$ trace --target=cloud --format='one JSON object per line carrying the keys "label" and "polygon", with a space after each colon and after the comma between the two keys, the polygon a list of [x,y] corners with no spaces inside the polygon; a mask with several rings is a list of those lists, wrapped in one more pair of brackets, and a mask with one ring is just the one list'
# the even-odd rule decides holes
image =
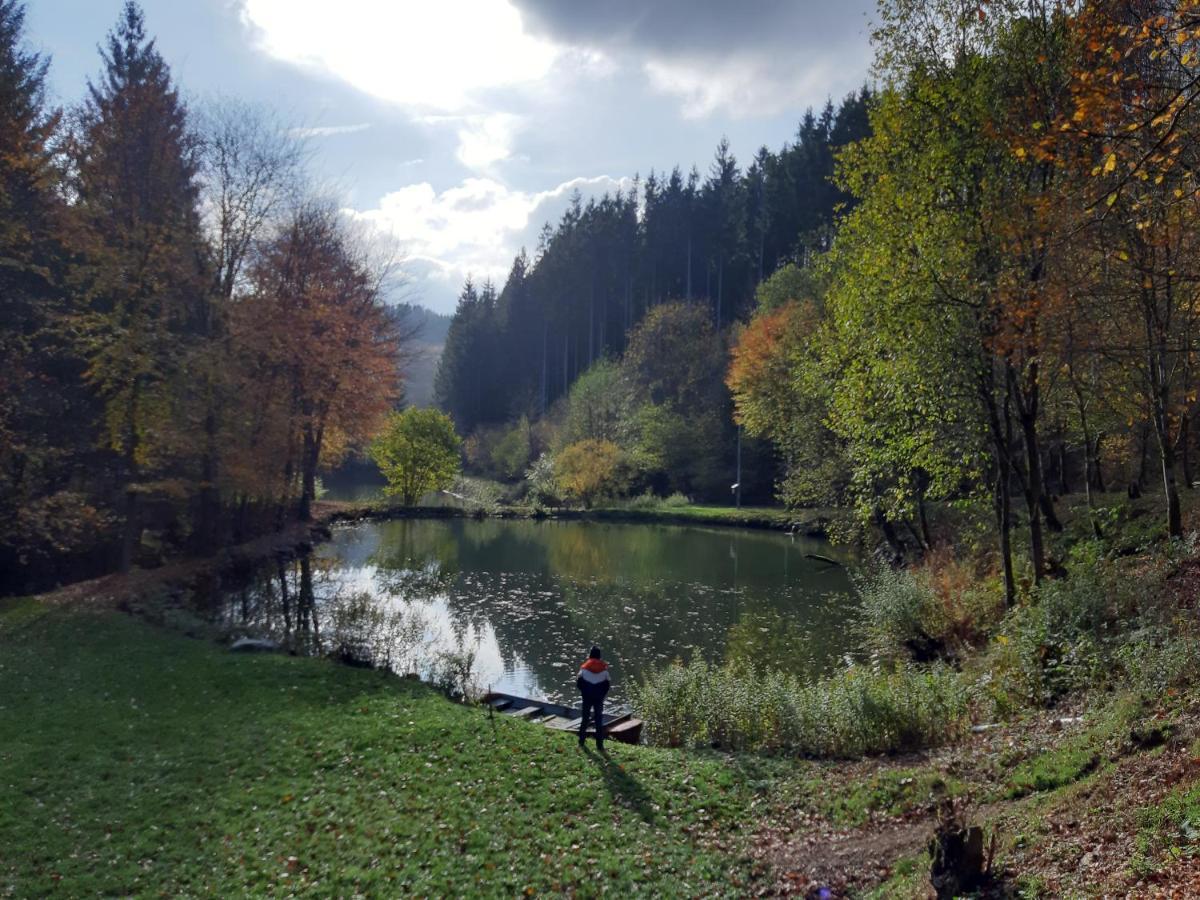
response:
{"label": "cloud", "polygon": [[566,3],[555,0],[515,0],[531,33],[562,45],[592,49],[644,72],[652,88],[679,98],[683,115],[694,119],[723,111],[737,118],[771,115],[852,91],[865,78],[870,58],[867,15],[874,9],[874,0],[845,0],[836,4],[821,0],[748,0],[737,4],[719,0],[610,0],[606,3]]}
{"label": "cloud", "polygon": [[458,142],[456,156],[463,165],[474,171],[489,171],[493,165],[511,156],[515,137],[522,124],[521,117],[506,113],[496,113],[491,115],[466,117],[457,132]]}
{"label": "cloud", "polygon": [[290,136],[302,138],[323,137],[355,133],[367,130],[371,127],[371,123],[360,123],[360,124],[337,126],[305,127],[292,128],[289,132]]}
{"label": "cloud", "polygon": [[514,190],[489,177],[473,177],[439,193],[427,181],[409,185],[383,196],[375,209],[348,212],[354,219],[372,225],[398,240],[404,248],[406,267],[423,302],[443,312],[453,309],[453,297],[466,275],[502,283],[520,246],[533,247],[543,222],[558,220],[566,209],[575,190],[585,197],[631,188],[631,180],[597,176],[570,179],[549,190],[537,192]]}
{"label": "cloud", "polygon": [[324,0],[240,0],[242,21],[251,29],[256,44],[271,57],[338,78],[374,97],[405,106],[452,112],[471,108],[474,95],[484,90],[536,81],[548,74],[560,51],[551,41],[524,33],[520,13],[505,0],[439,0],[435,3],[382,3],[377,0],[339,0],[335,10]]}
{"label": "cloud", "polygon": [[844,58],[836,63],[831,59],[782,60],[747,55],[718,59],[698,57],[647,61],[642,67],[654,89],[680,98],[682,115],[686,118],[704,118],[723,110],[736,119],[765,116],[810,105],[821,98],[847,93],[861,84],[868,60],[863,57],[861,66],[847,66]]}

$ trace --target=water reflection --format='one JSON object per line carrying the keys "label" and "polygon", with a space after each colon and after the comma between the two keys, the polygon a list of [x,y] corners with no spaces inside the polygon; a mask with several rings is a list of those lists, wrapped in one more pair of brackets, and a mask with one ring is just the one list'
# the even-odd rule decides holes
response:
{"label": "water reflection", "polygon": [[850,647],[842,598],[849,586],[845,571],[806,559],[806,553],[831,554],[828,545],[775,533],[668,526],[493,520],[401,520],[343,528],[309,557],[262,571],[252,584],[224,596],[218,615],[226,627],[277,639],[299,652],[367,660],[400,671],[428,666],[433,654],[442,650],[474,651],[479,683],[501,690],[560,699],[574,698],[574,674],[581,655],[593,641],[603,646],[614,668],[614,700],[627,696],[623,686],[653,667],[698,654],[711,661],[730,658],[783,665],[796,672],[821,671]]}

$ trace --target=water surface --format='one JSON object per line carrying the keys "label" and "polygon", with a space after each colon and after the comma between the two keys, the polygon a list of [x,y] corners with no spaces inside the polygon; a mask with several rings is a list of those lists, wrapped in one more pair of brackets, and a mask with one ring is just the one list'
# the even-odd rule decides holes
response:
{"label": "water surface", "polygon": [[809,558],[809,554],[835,555],[826,543],[773,532],[667,525],[515,520],[395,520],[342,527],[305,559],[264,569],[248,587],[224,594],[216,615],[233,630],[276,637],[298,651],[317,654],[342,653],[401,671],[427,671],[440,651],[473,654],[472,674],[481,687],[558,700],[573,700],[575,671],[591,643],[599,643],[613,667],[615,702],[627,698],[627,683],[673,660],[699,656],[713,663],[735,656],[806,673],[824,671],[852,646],[847,620],[848,578],[844,569]]}

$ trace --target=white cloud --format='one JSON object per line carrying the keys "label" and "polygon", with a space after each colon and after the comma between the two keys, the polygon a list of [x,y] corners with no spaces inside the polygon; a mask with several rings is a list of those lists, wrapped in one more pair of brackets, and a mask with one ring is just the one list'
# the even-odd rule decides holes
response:
{"label": "white cloud", "polygon": [[371,123],[362,123],[353,125],[311,127],[304,127],[294,128],[289,131],[289,135],[302,138],[323,137],[354,133],[365,131],[371,127]]}
{"label": "white cloud", "polygon": [[242,17],[262,49],[275,58],[335,76],[370,95],[406,106],[448,111],[470,109],[473,94],[481,90],[536,81],[546,76],[560,52],[553,43],[524,34],[520,13],[505,0],[439,0],[432,2],[361,0],[340,0],[333,9],[326,0],[242,0]]}
{"label": "white cloud", "polygon": [[768,116],[810,105],[827,96],[836,98],[860,86],[870,50],[862,50],[860,59],[829,55],[821,59],[811,54],[801,59],[756,54],[721,58],[675,58],[646,61],[643,68],[653,88],[680,98],[684,118],[704,118],[720,110],[736,118]]}
{"label": "white cloud", "polygon": [[[494,179],[483,177],[468,178],[456,186],[439,193],[427,182],[408,185],[383,197],[375,209],[351,212],[356,219],[373,225],[398,240],[404,248],[406,262],[414,277],[414,288],[425,293],[423,301],[446,312],[450,287],[455,291],[468,274],[478,279],[491,278],[500,286],[518,249],[523,245],[532,250],[542,223],[559,219],[576,189],[585,197],[631,187],[630,180],[601,176],[571,179],[543,192],[514,191]],[[442,282],[440,286],[422,285],[422,281]]]}
{"label": "white cloud", "polygon": [[516,134],[522,122],[520,117],[505,113],[497,113],[484,116],[467,117],[457,133],[458,139],[457,157],[468,169],[487,172],[495,163],[505,160],[511,155]]}

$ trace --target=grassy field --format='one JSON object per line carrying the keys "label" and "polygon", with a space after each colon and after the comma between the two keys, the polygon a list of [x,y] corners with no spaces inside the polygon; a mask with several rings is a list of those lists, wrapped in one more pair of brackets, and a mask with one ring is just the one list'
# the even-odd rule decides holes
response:
{"label": "grassy field", "polygon": [[749,807],[769,781],[758,763],[615,745],[609,759],[576,749],[574,738],[453,704],[422,685],[321,661],[277,656],[238,656],[113,613],[46,612],[29,602],[7,604],[0,616],[0,896],[181,893],[232,896],[247,894],[498,895],[577,893],[738,894],[750,867],[738,852]]}

